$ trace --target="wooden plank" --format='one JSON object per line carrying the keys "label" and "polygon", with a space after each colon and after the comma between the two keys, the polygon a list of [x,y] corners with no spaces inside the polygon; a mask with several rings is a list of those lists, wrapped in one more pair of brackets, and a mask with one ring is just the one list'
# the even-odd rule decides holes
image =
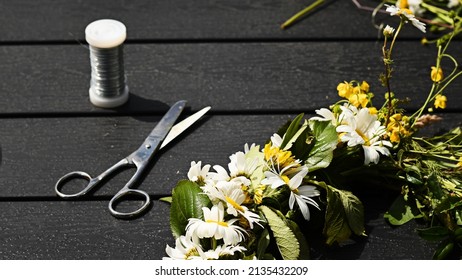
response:
{"label": "wooden plank", "polygon": [[[169,205],[162,202],[154,201],[152,209],[143,216],[137,219],[128,221],[113,218],[106,209],[106,201],[95,201],[53,202],[47,201],[25,202],[0,202],[0,226],[2,238],[0,245],[0,259],[160,259],[165,256],[165,248],[167,244],[174,246],[173,238],[170,232],[169,221]],[[377,208],[366,208],[367,214],[366,226],[368,237],[360,240],[351,241],[340,248],[334,247],[322,253],[313,248],[313,256],[318,258],[341,259],[430,259],[436,244],[421,240],[414,231],[419,225],[413,222],[397,228],[389,226],[382,217],[383,213],[377,212]]]}
{"label": "wooden plank", "polygon": [[[189,1],[185,0],[168,0],[152,1],[148,0],[130,1],[76,1],[68,0],[62,1],[42,0],[33,2],[25,0],[9,1],[1,0],[0,8],[3,12],[0,21],[0,42],[42,41],[84,41],[84,29],[92,21],[104,18],[120,19],[127,27],[129,40],[196,40],[259,39],[306,39],[310,40],[320,38],[377,38],[377,32],[371,23],[371,13],[359,10],[350,1],[328,0],[324,8],[313,14],[292,28],[282,32],[279,26],[287,19],[306,6],[309,2],[298,0],[289,1],[271,0],[216,0],[212,1],[204,0]],[[413,31],[408,33],[415,38],[421,38],[423,34],[408,28]]]}
{"label": "wooden plank", "polygon": [[0,218],[2,242],[0,244],[0,259],[161,259],[165,254],[165,245],[172,244],[173,238],[170,231],[168,216],[169,204],[159,202],[153,203],[153,208],[142,217],[135,220],[122,220],[116,219],[110,215],[107,209],[107,202],[44,202],[0,202],[1,213]]}
{"label": "wooden plank", "polygon": [[[0,119],[0,141],[2,156],[2,164],[0,168],[0,198],[4,200],[20,198],[26,199],[57,198],[54,192],[55,182],[66,173],[76,170],[84,170],[96,176],[137,148],[161,117],[149,117],[52,118],[14,119]],[[263,144],[283,124],[295,115],[213,115],[205,118],[160,153],[159,157],[139,188],[155,196],[167,196],[178,181],[185,178],[191,162],[200,160],[204,163],[227,166],[229,155],[242,150],[245,143]],[[132,174],[128,171],[110,181],[94,194],[97,196],[109,196],[117,192]],[[448,129],[462,124],[462,114],[444,114],[445,121],[437,125],[429,127],[428,134],[433,134],[442,129]]]}
{"label": "wooden plank", "polygon": [[[0,141],[2,152],[2,164],[0,170],[0,197],[56,197],[54,186],[57,180],[66,173],[76,170],[84,170],[96,176],[139,147],[145,138],[157,123],[160,116],[135,118],[128,117],[98,118],[60,118],[6,119],[0,120],[1,130],[9,133],[0,133]],[[293,116],[285,115],[257,116],[216,116],[206,117],[169,146],[159,153],[159,157],[140,188],[154,195],[169,195],[179,179],[185,179],[191,161],[201,160],[208,163],[226,165],[229,155],[243,149],[245,143],[263,143],[282,125]],[[128,170],[107,183],[95,194],[104,196],[112,195],[127,182],[132,173]]]}
{"label": "wooden plank", "polygon": [[[385,90],[378,81],[378,77],[383,70],[380,60],[380,44],[373,42],[314,42],[310,43],[258,43],[240,44],[234,43],[212,44],[162,44],[128,45],[125,50],[126,68],[131,95],[130,102],[118,109],[106,110],[93,107],[88,100],[90,71],[88,50],[82,46],[0,46],[0,94],[1,115],[34,114],[79,114],[83,113],[98,114],[148,114],[165,112],[168,104],[172,104],[179,99],[187,99],[193,111],[211,104],[215,112],[260,112],[264,113],[312,111],[330,105],[339,99],[336,89],[338,82],[354,80],[367,80],[377,99],[375,104],[381,104]],[[417,42],[402,41],[397,43],[392,89],[400,98],[410,97],[413,101],[406,106],[412,110],[420,106],[431,86],[430,68],[434,63],[435,48],[423,47]],[[444,92],[448,97],[448,110],[460,110],[462,102],[462,79],[458,79]],[[460,46],[460,42],[455,43],[453,50]],[[462,55],[458,51],[456,58],[461,59]],[[418,54],[409,51],[419,49]]]}

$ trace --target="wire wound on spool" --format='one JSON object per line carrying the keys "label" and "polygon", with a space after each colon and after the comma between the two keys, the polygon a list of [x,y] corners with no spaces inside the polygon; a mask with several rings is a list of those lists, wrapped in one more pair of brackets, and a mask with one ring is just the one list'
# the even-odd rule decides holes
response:
{"label": "wire wound on spool", "polygon": [[126,28],[121,22],[109,19],[104,19],[93,22],[86,27],[85,31],[86,39],[90,46],[91,79],[89,92],[90,100],[95,106],[107,108],[117,107],[123,104],[128,100],[129,92],[126,82],[126,78],[124,70],[123,49],[123,43],[126,38]]}

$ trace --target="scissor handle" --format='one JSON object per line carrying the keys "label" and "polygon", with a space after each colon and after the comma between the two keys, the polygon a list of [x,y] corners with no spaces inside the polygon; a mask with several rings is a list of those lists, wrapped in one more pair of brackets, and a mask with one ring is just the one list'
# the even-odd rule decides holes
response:
{"label": "scissor handle", "polygon": [[[74,171],[69,173],[68,173],[60,178],[57,182],[55,186],[55,191],[57,195],[65,199],[70,199],[79,197],[84,195],[88,193],[100,180],[97,178],[92,178],[88,173],[81,171]],[[86,187],[82,190],[78,192],[70,194],[66,194],[61,191],[64,185],[66,185],[68,182],[73,180],[74,179],[84,179],[88,181],[88,183]]]}
{"label": "scissor handle", "polygon": [[[118,218],[127,219],[132,218],[141,214],[148,208],[151,202],[150,196],[144,191],[137,189],[124,188],[116,194],[110,201],[108,206],[110,213],[114,216]],[[121,201],[125,197],[129,195],[132,195],[144,197],[143,204],[139,208],[134,211],[130,212],[122,212],[115,210],[115,205]]]}

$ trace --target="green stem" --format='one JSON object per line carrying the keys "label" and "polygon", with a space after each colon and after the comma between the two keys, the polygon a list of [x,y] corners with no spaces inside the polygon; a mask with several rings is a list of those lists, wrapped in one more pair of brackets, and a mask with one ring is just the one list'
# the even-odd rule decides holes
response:
{"label": "green stem", "polygon": [[[425,102],[420,109],[415,112],[415,113],[410,117],[414,119],[412,124],[411,127],[412,128],[421,116],[423,112],[427,107],[429,103],[437,94],[433,93],[437,90],[439,83],[440,82],[433,82],[433,84],[429,94],[428,94],[427,98]],[[441,46],[442,45],[438,46],[438,52],[436,64],[436,65],[437,70],[440,66],[440,64],[442,56],[442,50]],[[446,85],[448,84],[447,82]]]}
{"label": "green stem", "polygon": [[320,5],[324,3],[324,0],[318,0],[316,1],[304,9],[297,13],[286,21],[281,25],[281,29],[285,29],[287,28],[304,17],[307,14],[313,10]]}
{"label": "green stem", "polygon": [[[390,66],[392,53],[393,48],[396,40],[404,24],[404,20],[402,18],[400,22],[400,23],[395,33],[391,43],[388,52],[385,48],[386,46],[384,45],[383,51],[385,68],[385,83],[388,93],[387,101],[388,107],[388,109],[385,122],[385,127],[388,127],[389,121],[393,113],[392,111],[393,109],[393,100],[390,83],[391,73],[392,70]],[[384,44],[387,44],[386,43],[386,39],[385,37]]]}
{"label": "green stem", "polygon": [[211,239],[211,244],[212,250],[215,250],[217,247],[217,241],[213,236]]}

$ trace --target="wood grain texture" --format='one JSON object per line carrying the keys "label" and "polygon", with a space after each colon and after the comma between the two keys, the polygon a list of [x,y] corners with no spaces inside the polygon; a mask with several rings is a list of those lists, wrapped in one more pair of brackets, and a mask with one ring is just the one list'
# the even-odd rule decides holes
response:
{"label": "wood grain texture", "polygon": [[153,203],[152,209],[139,219],[129,221],[116,219],[109,214],[106,201],[84,202],[26,202],[0,203],[0,225],[2,240],[0,244],[0,259],[132,259],[161,259],[165,254],[165,246],[173,241],[169,225],[169,204],[158,202]]}
{"label": "wood grain texture", "polygon": [[[127,26],[128,40],[195,40],[262,39],[299,39],[338,38],[376,38],[378,33],[371,24],[370,12],[358,10],[351,1],[339,0],[328,0],[325,6],[288,30],[282,31],[279,26],[290,17],[308,5],[308,2],[300,0],[283,1],[279,0],[197,0],[193,1],[183,0],[163,0],[153,1],[147,0],[131,1],[89,0],[75,1],[71,0],[59,1],[46,0],[32,1],[23,0],[11,1],[1,0],[0,7],[2,14],[0,21],[0,41],[6,42],[37,41],[84,41],[84,29],[92,21],[104,18],[111,18],[119,20]],[[409,37],[421,38],[422,34],[409,27]],[[390,16],[380,15],[381,19],[389,20]],[[375,0],[371,6],[380,2]]]}
{"label": "wood grain texture", "polygon": [[[55,198],[54,185],[59,178],[70,171],[82,170],[96,176],[139,147],[144,139],[158,122],[161,117],[144,117],[136,119],[129,117],[106,117],[102,118],[59,118],[7,119],[0,120],[0,129],[6,133],[0,133],[0,140],[3,157],[0,169],[0,196],[4,199],[16,197]],[[270,115],[260,116],[245,115],[241,116],[216,116],[206,117],[159,153],[159,157],[140,187],[152,195],[169,195],[179,179],[185,179],[191,161],[201,160],[205,163],[224,165],[228,163],[228,156],[243,149],[245,143],[263,143],[282,125],[292,117],[292,115]],[[128,170],[107,183],[94,194],[98,196],[114,195],[126,182],[133,173]]]}
{"label": "wood grain texture", "polygon": [[[165,248],[168,243],[172,247],[174,243],[169,226],[169,205],[155,200],[152,209],[143,216],[135,220],[119,220],[112,217],[107,210],[107,201],[71,201],[59,202],[41,201],[39,202],[0,202],[0,225],[2,240],[0,244],[0,259],[147,259],[160,259],[165,256]],[[321,253],[314,252],[318,258],[342,259],[429,259],[436,245],[420,239],[413,230],[419,226],[412,222],[399,228],[394,228],[387,224],[382,217],[383,213],[373,212],[379,209],[368,209],[374,215],[373,219],[366,221],[368,237],[357,240],[351,240],[341,247],[333,247]]]}
{"label": "wood grain texture", "polygon": [[[95,108],[88,100],[90,70],[88,50],[82,46],[0,46],[0,71],[2,75],[0,81],[0,115],[47,114],[149,114],[165,112],[169,105],[180,99],[189,100],[189,105],[194,111],[210,104],[215,112],[270,113],[280,112],[295,113],[326,107],[340,99],[335,88],[340,81],[365,80],[371,84],[371,89],[375,94],[377,107],[383,100],[384,89],[377,79],[383,68],[380,59],[380,44],[375,42],[313,42],[309,43],[250,43],[244,44],[232,43],[210,44],[144,44],[128,45],[125,50],[127,78],[131,93],[130,101],[120,108],[108,110]],[[391,83],[393,91],[401,98],[409,97],[413,101],[405,106],[410,110],[419,108],[431,86],[430,69],[434,62],[435,48],[423,47],[418,42],[403,42],[397,44],[393,76]],[[462,99],[462,79],[458,79],[444,92],[448,97],[448,110],[461,110]],[[453,51],[460,60],[462,54],[456,51],[462,42],[455,42]],[[418,53],[408,52],[417,49]]]}
{"label": "wood grain texture", "polygon": [[[55,198],[54,185],[59,178],[70,171],[82,170],[96,176],[138,147],[161,117],[134,117],[67,118],[0,119],[0,140],[2,152],[2,164],[0,168],[0,199],[5,200],[19,198]],[[173,186],[181,179],[185,179],[191,161],[201,161],[205,164],[227,165],[229,155],[238,151],[242,151],[245,143],[263,144],[276,130],[295,115],[215,115],[207,116],[178,139],[159,153],[159,157],[139,188],[153,195],[169,195]],[[95,193],[96,197],[112,195],[122,187],[132,173],[127,171],[111,180]],[[445,129],[449,129],[462,123],[462,114],[448,114],[443,116],[446,120],[439,125],[430,127],[427,133],[432,134]]]}

